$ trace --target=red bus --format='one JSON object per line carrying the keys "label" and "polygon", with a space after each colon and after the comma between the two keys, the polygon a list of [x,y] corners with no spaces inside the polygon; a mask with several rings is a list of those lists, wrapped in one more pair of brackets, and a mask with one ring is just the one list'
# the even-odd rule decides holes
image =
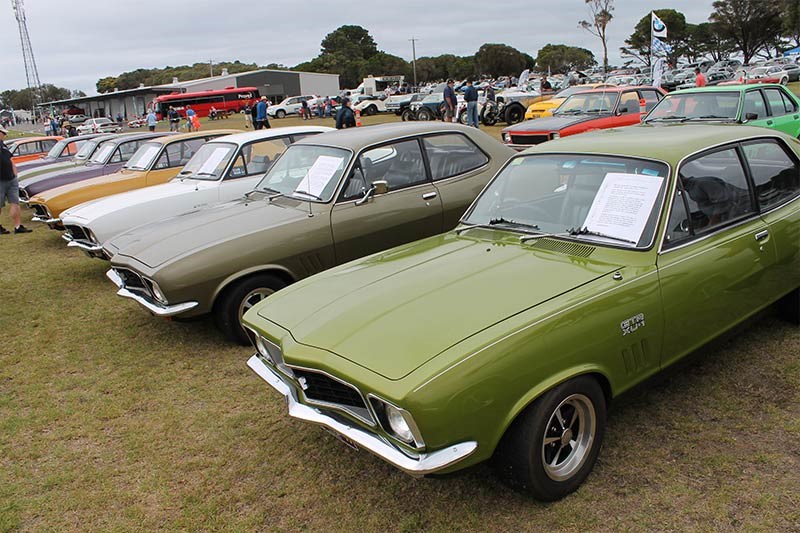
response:
{"label": "red bus", "polygon": [[157,116],[159,120],[165,119],[170,106],[174,106],[181,116],[185,118],[185,108],[189,104],[199,117],[207,117],[212,106],[219,112],[240,112],[247,104],[254,105],[260,97],[257,87],[229,87],[221,90],[209,90],[198,92],[179,93],[159,96],[155,99]]}

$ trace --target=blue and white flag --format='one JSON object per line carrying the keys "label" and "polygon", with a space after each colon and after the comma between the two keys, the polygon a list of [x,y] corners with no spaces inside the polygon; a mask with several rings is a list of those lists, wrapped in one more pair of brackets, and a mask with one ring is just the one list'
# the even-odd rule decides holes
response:
{"label": "blue and white flag", "polygon": [[658,38],[653,36],[651,43],[651,55],[667,55],[672,52],[672,48],[669,44],[665,43]]}
{"label": "blue and white flag", "polygon": [[652,37],[667,38],[667,27],[659,17],[653,12],[651,12],[651,33]]}

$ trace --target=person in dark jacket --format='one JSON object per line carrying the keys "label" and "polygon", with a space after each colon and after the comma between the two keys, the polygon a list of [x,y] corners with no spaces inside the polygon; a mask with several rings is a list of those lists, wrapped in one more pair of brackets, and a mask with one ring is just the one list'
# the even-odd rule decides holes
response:
{"label": "person in dark jacket", "polygon": [[256,122],[254,126],[256,130],[264,128],[267,129],[271,127],[268,120],[267,111],[267,100],[266,96],[262,96],[259,102],[256,106]]}
{"label": "person in dark jacket", "polygon": [[[20,221],[21,217],[19,203],[19,187],[17,177],[17,171],[12,159],[12,154],[5,144],[4,141],[8,132],[5,128],[0,127],[0,209],[5,206],[6,201],[8,201],[10,213],[14,227],[14,234],[27,233],[31,231],[23,226]],[[0,225],[0,234],[7,234],[11,232]]]}
{"label": "person in dark jacket", "polygon": [[352,109],[350,106],[350,98],[343,98],[342,103],[336,115],[336,129],[343,129],[352,127],[356,127],[355,117]]}

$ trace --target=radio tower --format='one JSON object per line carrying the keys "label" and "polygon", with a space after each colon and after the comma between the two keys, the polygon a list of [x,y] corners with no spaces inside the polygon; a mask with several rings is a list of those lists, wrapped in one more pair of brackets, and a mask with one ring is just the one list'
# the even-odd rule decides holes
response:
{"label": "radio tower", "polygon": [[28,31],[24,9],[23,0],[11,0],[16,19],[18,23],[24,62],[26,73],[27,85],[32,94],[33,108],[33,116],[36,117],[36,104],[39,103],[41,92],[41,86]]}

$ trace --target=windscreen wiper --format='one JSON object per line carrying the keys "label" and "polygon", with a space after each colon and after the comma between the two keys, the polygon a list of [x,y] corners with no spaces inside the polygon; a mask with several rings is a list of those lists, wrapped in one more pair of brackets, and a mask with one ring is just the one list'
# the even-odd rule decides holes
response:
{"label": "windscreen wiper", "polygon": [[321,197],[307,191],[300,190],[296,190],[292,192],[306,195],[314,198],[321,201],[325,200]]}
{"label": "windscreen wiper", "polygon": [[495,226],[500,225],[509,226],[517,228],[526,228],[536,230],[540,229],[538,225],[518,222],[500,217],[498,217],[489,219],[489,226]]}
{"label": "windscreen wiper", "polygon": [[574,229],[569,230],[569,235],[574,236],[586,235],[589,236],[595,236],[632,244],[636,245],[638,241],[635,241],[615,236],[595,231],[589,230],[585,227],[580,229]]}
{"label": "windscreen wiper", "polygon": [[653,122],[670,121],[678,121],[686,119],[688,117],[683,116],[673,115],[674,116],[657,117],[650,119],[645,120],[645,123]]}
{"label": "windscreen wiper", "polygon": [[521,244],[531,240],[546,238],[554,238],[562,237],[560,238],[571,236],[571,232],[553,232],[551,233],[539,233],[528,235],[521,236],[519,239]]}

